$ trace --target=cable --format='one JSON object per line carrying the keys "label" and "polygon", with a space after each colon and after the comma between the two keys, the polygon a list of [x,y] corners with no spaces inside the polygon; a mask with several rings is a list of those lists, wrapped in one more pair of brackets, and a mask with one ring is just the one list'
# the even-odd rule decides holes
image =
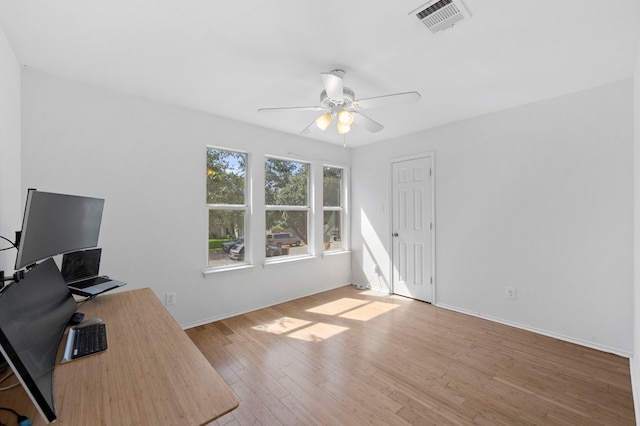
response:
{"label": "cable", "polygon": [[[10,385],[4,387],[0,387],[0,392],[2,392],[13,388],[21,384],[19,383],[21,382],[17,381],[16,382]],[[4,377],[0,378],[0,383],[4,382],[5,380],[14,374],[12,370],[10,370]]]}
{"label": "cable", "polygon": [[10,243],[12,245],[9,247],[7,247],[0,249],[0,251],[3,251],[13,249],[18,247],[16,243],[3,236],[0,235],[0,239],[2,239]]}
{"label": "cable", "polygon": [[14,384],[3,387],[0,388],[0,392],[9,390],[21,384],[20,383],[19,381],[15,383]]}
{"label": "cable", "polygon": [[[20,383],[18,380],[17,382],[10,385],[4,387],[0,387],[0,392],[8,390],[20,385]],[[4,382],[5,380],[14,374],[13,370],[10,369],[9,371],[4,377],[0,378],[0,383]]]}
{"label": "cable", "polygon": [[12,375],[14,374],[12,370],[10,368],[9,371],[4,377],[0,378],[0,383],[1,383]]}
{"label": "cable", "polygon": [[33,423],[32,422],[29,418],[18,413],[14,410],[13,409],[4,407],[0,407],[0,410],[7,411],[13,413],[17,418],[17,424],[20,426],[29,426]]}

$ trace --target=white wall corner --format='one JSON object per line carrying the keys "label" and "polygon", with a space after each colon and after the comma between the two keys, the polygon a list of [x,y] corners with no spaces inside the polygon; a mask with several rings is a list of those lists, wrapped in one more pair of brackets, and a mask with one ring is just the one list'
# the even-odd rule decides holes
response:
{"label": "white wall corner", "polygon": [[[1,95],[0,101],[0,157],[0,235],[12,240],[14,239],[14,231],[19,230],[21,223],[21,126],[21,69],[20,64],[13,51],[11,45],[0,27],[0,91]],[[10,250],[0,251],[0,270],[5,271],[5,275],[10,275],[13,271],[13,263],[15,259],[15,250]],[[8,247],[9,243],[2,240],[0,248]]]}
{"label": "white wall corner", "polygon": [[640,340],[637,335],[640,331],[640,260],[638,254],[640,254],[640,45],[639,43],[634,76],[634,91],[633,95],[634,105],[633,111],[634,123],[634,196],[634,282],[634,331],[633,354],[630,360],[630,370],[634,401],[636,419],[640,419],[640,366],[637,359],[640,355]]}

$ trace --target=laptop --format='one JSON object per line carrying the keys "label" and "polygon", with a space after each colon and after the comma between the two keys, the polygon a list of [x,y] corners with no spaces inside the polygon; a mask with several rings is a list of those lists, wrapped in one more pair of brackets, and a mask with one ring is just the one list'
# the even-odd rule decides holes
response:
{"label": "laptop", "polygon": [[108,291],[126,284],[124,281],[113,280],[106,276],[99,276],[99,270],[101,254],[101,248],[94,248],[94,249],[72,252],[63,255],[61,271],[63,277],[67,285],[73,294],[89,297]]}

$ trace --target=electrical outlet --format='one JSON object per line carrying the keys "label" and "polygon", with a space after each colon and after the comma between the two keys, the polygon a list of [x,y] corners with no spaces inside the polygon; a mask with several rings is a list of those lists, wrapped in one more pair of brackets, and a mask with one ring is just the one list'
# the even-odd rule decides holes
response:
{"label": "electrical outlet", "polygon": [[506,298],[511,300],[515,300],[516,298],[516,289],[513,287],[506,287]]}
{"label": "electrical outlet", "polygon": [[175,292],[170,292],[165,294],[165,304],[166,306],[170,306],[175,305],[176,301],[176,296]]}

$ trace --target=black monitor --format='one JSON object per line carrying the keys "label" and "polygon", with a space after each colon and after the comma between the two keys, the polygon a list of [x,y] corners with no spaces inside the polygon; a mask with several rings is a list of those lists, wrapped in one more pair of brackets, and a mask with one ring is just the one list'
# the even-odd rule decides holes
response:
{"label": "black monitor", "polygon": [[9,285],[0,293],[0,350],[42,416],[48,423],[57,420],[53,394],[53,375],[57,351],[67,323],[77,308],[77,304],[64,281],[54,260],[49,258],[24,274],[24,279]]}
{"label": "black monitor", "polygon": [[104,204],[104,199],[29,190],[27,197],[20,240],[14,269],[18,270],[42,260],[60,254],[97,246]]}

